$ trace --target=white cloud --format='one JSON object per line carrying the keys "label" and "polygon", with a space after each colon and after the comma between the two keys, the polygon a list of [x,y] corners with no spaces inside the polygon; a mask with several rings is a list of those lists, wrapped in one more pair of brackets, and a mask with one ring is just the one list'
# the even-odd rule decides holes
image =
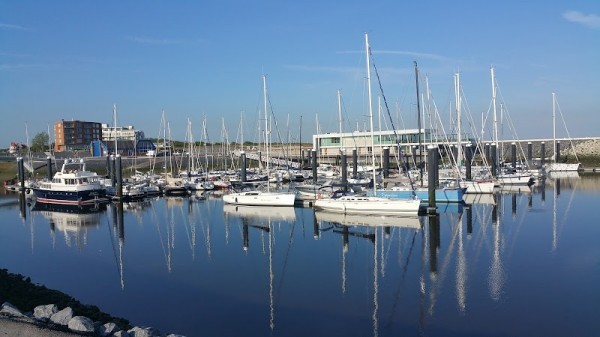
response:
{"label": "white cloud", "polygon": [[142,36],[138,37],[127,37],[127,39],[141,44],[163,45],[167,45],[176,44],[182,43],[184,41],[173,39],[161,38],[157,38]]}
{"label": "white cloud", "polygon": [[17,25],[4,23],[0,23],[0,29],[18,30],[27,30],[27,28]]}
{"label": "white cloud", "polygon": [[[447,60],[447,58],[443,56],[434,54],[416,52],[406,51],[382,50],[372,50],[373,55],[381,55],[385,54],[390,55],[402,55],[409,56],[417,58],[425,59],[440,60]],[[341,51],[337,54],[355,54],[364,53],[364,51]]]}
{"label": "white cloud", "polygon": [[562,17],[568,21],[576,23],[581,24],[589,28],[600,28],[600,16],[593,14],[586,14],[576,11],[571,10],[563,13]]}
{"label": "white cloud", "polygon": [[24,69],[37,68],[42,66],[39,64],[0,64],[0,72],[8,71],[12,71]]}

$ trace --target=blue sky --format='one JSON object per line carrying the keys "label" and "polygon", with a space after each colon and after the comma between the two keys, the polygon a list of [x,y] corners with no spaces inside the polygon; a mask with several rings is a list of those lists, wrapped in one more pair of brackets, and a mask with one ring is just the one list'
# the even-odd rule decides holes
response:
{"label": "blue sky", "polygon": [[[490,66],[494,65],[498,87],[498,103],[502,102],[519,139],[552,137],[552,92],[556,92],[559,106],[571,136],[600,136],[600,1],[383,1],[86,1],[0,1],[0,109],[3,121],[0,136],[0,147],[7,147],[11,141],[26,142],[26,125],[31,138],[62,118],[112,123],[112,104],[117,104],[119,125],[132,125],[144,131],[149,138],[159,136],[161,113],[164,109],[174,139],[185,140],[187,118],[191,118],[195,140],[202,138],[202,121],[206,119],[209,141],[222,141],[224,127],[230,141],[240,140],[240,120],[243,111],[244,140],[256,140],[262,105],[262,75],[267,74],[269,98],[283,138],[299,139],[308,141],[318,125],[323,132],[338,131],[336,90],[342,91],[344,131],[368,126],[365,81],[364,32],[368,33],[382,85],[394,118],[399,110],[405,127],[414,129],[417,124],[414,61],[418,62],[423,93],[426,74],[431,94],[448,128],[454,97],[453,74],[460,72],[463,95],[463,111],[472,115],[479,130],[482,116],[488,115],[491,99]],[[374,110],[378,92],[373,76]],[[560,122],[557,136],[567,136]],[[504,130],[507,138],[514,132]]]}

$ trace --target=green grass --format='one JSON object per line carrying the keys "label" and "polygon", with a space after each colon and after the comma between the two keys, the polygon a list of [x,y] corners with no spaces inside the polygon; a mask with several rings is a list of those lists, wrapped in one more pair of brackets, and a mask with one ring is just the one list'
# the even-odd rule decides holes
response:
{"label": "green grass", "polygon": [[0,163],[0,181],[4,182],[3,181],[14,178],[17,176],[17,163],[15,162],[9,162],[3,161],[1,162]]}

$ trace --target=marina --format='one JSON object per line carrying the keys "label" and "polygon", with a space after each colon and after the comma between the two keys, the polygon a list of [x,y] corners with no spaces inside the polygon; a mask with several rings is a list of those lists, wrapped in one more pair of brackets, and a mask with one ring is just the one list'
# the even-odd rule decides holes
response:
{"label": "marina", "polygon": [[590,212],[600,201],[600,176],[595,174],[553,173],[531,186],[507,185],[489,194],[465,194],[464,203],[438,204],[436,215],[404,216],[369,216],[316,211],[311,207],[240,206],[223,203],[223,191],[203,191],[201,196],[155,196],[134,202],[109,202],[98,206],[41,204],[12,192],[1,197],[0,266],[30,277],[32,281],[68,293],[84,303],[93,304],[111,315],[128,318],[132,323],[191,336],[237,335],[276,336],[327,336],[338,335],[385,336],[397,335],[448,336],[594,335],[600,327],[596,317],[600,301],[596,287],[600,280],[598,267],[600,227]]}

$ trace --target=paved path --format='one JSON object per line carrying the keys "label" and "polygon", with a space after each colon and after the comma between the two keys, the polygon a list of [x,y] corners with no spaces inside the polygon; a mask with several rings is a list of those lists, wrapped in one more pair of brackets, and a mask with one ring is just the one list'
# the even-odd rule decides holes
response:
{"label": "paved path", "polygon": [[51,329],[46,326],[33,323],[30,319],[25,319],[11,318],[4,316],[0,316],[0,337],[29,337],[33,336],[40,337],[71,337],[90,336],[88,335],[78,334],[69,332]]}

